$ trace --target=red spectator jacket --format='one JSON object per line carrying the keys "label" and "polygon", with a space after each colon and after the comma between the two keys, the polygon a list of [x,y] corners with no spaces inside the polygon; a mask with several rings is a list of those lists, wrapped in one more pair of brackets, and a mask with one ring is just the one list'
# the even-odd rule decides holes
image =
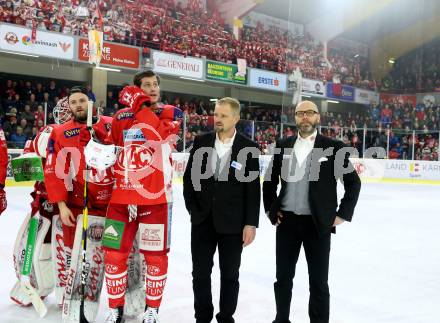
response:
{"label": "red spectator jacket", "polygon": [[[134,114],[130,108],[118,110],[113,119],[110,141],[120,148],[117,160],[114,166],[115,186],[112,194],[111,203],[124,204],[149,205],[168,203],[172,201],[172,172],[171,155],[173,147],[173,141],[179,130],[180,122],[169,119],[161,119],[149,109],[145,108]],[[163,106],[167,109],[174,108],[173,106]]]}
{"label": "red spectator jacket", "polygon": [[[83,208],[83,201],[86,163],[85,165],[84,148],[90,139],[90,135],[86,128],[85,124],[71,120],[53,129],[47,148],[47,156],[45,170],[45,181],[50,203],[56,203],[64,200],[68,205]],[[92,168],[88,180],[88,204],[89,208],[101,209],[106,208],[111,196],[113,182],[112,169],[110,168],[103,172],[97,170]],[[110,132],[112,119],[111,117],[101,116],[96,124],[93,125],[95,136],[99,141],[104,141]]]}
{"label": "red spectator jacket", "polygon": [[8,161],[7,144],[5,136],[3,131],[0,127],[0,184],[4,186],[5,183],[7,172]]}

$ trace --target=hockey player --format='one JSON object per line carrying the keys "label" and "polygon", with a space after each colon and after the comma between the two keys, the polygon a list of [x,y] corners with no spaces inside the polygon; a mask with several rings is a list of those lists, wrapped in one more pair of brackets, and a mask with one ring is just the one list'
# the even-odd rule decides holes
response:
{"label": "hockey player", "polygon": [[[89,220],[88,239],[97,243],[87,244],[87,253],[90,254],[89,273],[87,277],[86,298],[93,309],[86,315],[89,321],[93,321],[96,314],[103,274],[103,259],[101,243],[104,217],[111,195],[113,184],[113,178],[110,167],[104,171],[93,168],[86,175],[86,164],[85,147],[90,143],[92,138],[86,124],[88,112],[88,101],[87,90],[81,87],[75,87],[70,90],[69,105],[73,115],[71,120],[53,130],[47,149],[47,160],[45,170],[45,179],[50,202],[57,203],[62,224],[64,246],[72,249],[72,261],[68,272],[67,283],[65,288],[63,310],[63,322],[77,321],[80,305],[73,303],[79,298],[77,286],[78,276],[82,269],[80,260],[81,224],[77,228],[77,217],[83,213],[85,179],[88,178],[88,184],[87,193]],[[94,140],[104,142],[110,131],[112,118],[103,116],[95,117],[92,128]],[[99,218],[92,223],[92,218]]]}
{"label": "hockey player", "polygon": [[0,215],[6,210],[7,206],[6,194],[4,190],[7,172],[8,161],[7,144],[5,136],[3,131],[0,127]]}
{"label": "hockey player", "polygon": [[[47,193],[45,185],[43,181],[37,181],[34,186],[34,191],[30,194],[33,198],[32,205],[34,209],[33,212],[38,211],[44,219],[39,227],[36,240],[40,243],[36,246],[37,252],[34,253],[32,280],[39,296],[43,298],[53,291],[55,285],[57,303],[62,305],[62,294],[67,275],[66,271],[66,267],[70,261],[71,250],[64,248],[62,241],[62,231],[57,227],[58,215],[58,207],[48,201]],[[27,141],[22,154],[35,154],[42,158],[43,165],[45,164],[46,150],[50,135],[55,127],[66,122],[71,118],[72,114],[68,104],[68,98],[64,98],[59,101],[53,111],[55,124],[49,125],[42,128],[34,139]],[[23,255],[25,250],[30,217],[28,215],[23,223],[18,233],[15,244],[13,257],[17,278],[20,280]],[[28,296],[20,286],[19,280],[14,286],[10,293],[11,299],[18,304],[24,306],[30,306],[31,302]],[[52,223],[52,237],[49,230]],[[54,274],[52,271],[51,260],[53,262]]]}
{"label": "hockey player", "polygon": [[158,102],[160,94],[160,78],[152,70],[137,73],[134,78],[134,86],[127,86],[121,92],[119,97],[120,103],[128,107],[117,112],[112,123],[111,141],[120,149],[114,168],[115,178],[115,185],[107,213],[103,239],[106,283],[109,300],[110,314],[105,322],[112,323],[124,322],[124,307],[127,278],[127,257],[136,234],[139,228],[139,250],[144,255],[147,266],[146,281],[146,307],[142,322],[149,323],[158,322],[158,312],[167,276],[168,254],[171,239],[172,183],[171,153],[179,130],[182,114],[180,110],[172,106],[160,106]]}

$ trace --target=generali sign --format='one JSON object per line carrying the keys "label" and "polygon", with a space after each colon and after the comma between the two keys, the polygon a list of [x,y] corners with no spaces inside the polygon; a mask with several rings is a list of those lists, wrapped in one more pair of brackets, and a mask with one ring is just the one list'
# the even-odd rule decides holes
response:
{"label": "generali sign", "polygon": [[[104,42],[102,55],[101,64],[107,65],[111,65],[119,67],[124,67],[129,68],[138,69],[140,64],[139,55],[139,49],[114,43]],[[78,49],[78,59],[81,61],[89,61],[89,45],[87,39],[80,39]]]}
{"label": "generali sign", "polygon": [[197,79],[202,79],[204,66],[203,65],[203,60],[191,57],[186,57],[178,55],[171,54],[158,51],[153,51],[152,55],[154,64],[154,71],[160,73]]}

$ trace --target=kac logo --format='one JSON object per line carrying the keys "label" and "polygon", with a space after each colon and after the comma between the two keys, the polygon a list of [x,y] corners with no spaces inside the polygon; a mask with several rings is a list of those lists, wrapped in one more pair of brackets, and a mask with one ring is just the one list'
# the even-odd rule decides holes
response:
{"label": "kac logo", "polygon": [[12,32],[8,32],[7,34],[6,32],[5,38],[4,38],[8,44],[13,45],[14,45],[19,41],[17,36],[16,34]]}

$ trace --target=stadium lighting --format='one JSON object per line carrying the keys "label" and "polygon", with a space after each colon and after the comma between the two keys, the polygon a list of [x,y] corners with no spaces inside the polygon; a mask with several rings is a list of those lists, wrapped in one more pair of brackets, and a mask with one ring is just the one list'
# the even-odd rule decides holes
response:
{"label": "stadium lighting", "polygon": [[211,97],[210,102],[216,102],[219,100],[216,98],[212,98]]}
{"label": "stadium lighting", "polygon": [[328,103],[333,103],[338,104],[341,102],[332,100],[327,100]]}
{"label": "stadium lighting", "polygon": [[387,61],[391,64],[394,64],[395,62],[394,58],[391,58]]}
{"label": "stadium lighting", "polygon": [[104,67],[98,66],[94,68],[107,71],[120,72],[122,71],[119,69]]}
{"label": "stadium lighting", "polygon": [[354,57],[355,58],[357,58],[361,55],[358,54],[357,53]]}
{"label": "stadium lighting", "polygon": [[306,95],[302,95],[302,97],[309,98],[311,98],[311,96]]}
{"label": "stadium lighting", "polygon": [[204,80],[198,79],[187,77],[182,77],[181,75],[180,79],[188,80],[193,81],[201,82],[205,82]]}
{"label": "stadium lighting", "polygon": [[13,52],[2,50],[0,50],[0,53],[3,53],[15,55],[31,57],[38,58],[39,56],[40,55],[29,54],[23,53]]}

